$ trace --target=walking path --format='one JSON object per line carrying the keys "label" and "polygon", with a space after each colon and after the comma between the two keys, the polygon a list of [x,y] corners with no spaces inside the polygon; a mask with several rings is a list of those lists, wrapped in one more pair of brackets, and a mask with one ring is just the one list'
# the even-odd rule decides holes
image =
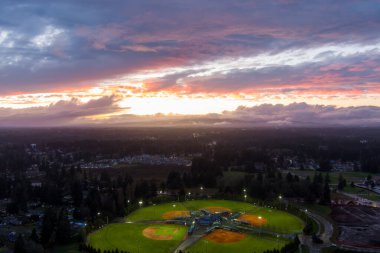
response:
{"label": "walking path", "polygon": [[328,220],[321,216],[316,214],[309,211],[308,213],[307,211],[308,216],[314,220],[318,225],[318,232],[315,234],[324,242],[321,244],[317,244],[313,242],[312,237],[313,236],[307,236],[303,234],[300,234],[299,237],[300,242],[308,247],[311,253],[317,253],[321,252],[321,249],[327,247],[332,246],[331,238],[333,234],[333,226]]}

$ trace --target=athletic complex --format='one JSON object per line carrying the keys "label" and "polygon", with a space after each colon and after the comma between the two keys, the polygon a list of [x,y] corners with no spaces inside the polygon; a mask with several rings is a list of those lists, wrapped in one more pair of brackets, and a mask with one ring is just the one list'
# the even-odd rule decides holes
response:
{"label": "athletic complex", "polygon": [[258,253],[275,249],[280,249],[293,240],[303,229],[304,223],[301,219],[287,212],[268,207],[258,206],[252,203],[223,200],[188,200],[190,201],[170,203],[142,207],[127,216],[124,223],[110,224],[88,235],[88,244],[96,249],[105,250],[118,250],[132,253],[149,252],[165,253],[174,252],[185,252],[196,253],[205,252],[214,253],[235,252],[250,253],[254,252]]}

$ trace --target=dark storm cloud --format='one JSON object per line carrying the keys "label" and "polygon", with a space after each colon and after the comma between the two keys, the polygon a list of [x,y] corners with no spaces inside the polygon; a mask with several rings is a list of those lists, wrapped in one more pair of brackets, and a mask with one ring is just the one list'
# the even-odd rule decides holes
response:
{"label": "dark storm cloud", "polygon": [[114,112],[118,112],[119,108],[115,103],[116,99],[114,96],[107,96],[97,99],[90,100],[86,103],[81,103],[76,99],[72,99],[68,101],[59,101],[48,106],[44,107],[35,107],[23,109],[0,108],[0,127],[12,126],[21,127],[46,126],[60,126],[76,124],[81,124],[84,120],[85,117],[93,116],[97,116]]}
{"label": "dark storm cloud", "polygon": [[[353,0],[329,1],[325,0],[309,1],[202,1],[198,0],[190,1],[171,0],[159,1],[102,1],[98,0],[88,1],[41,1],[9,1],[5,0],[0,2],[0,90],[1,94],[23,91],[32,91],[70,88],[90,84],[99,80],[134,72],[144,69],[156,69],[201,63],[223,57],[237,57],[268,52],[273,53],[300,47],[311,48],[330,43],[343,43],[370,44],[379,39],[380,7],[378,1],[359,1]],[[225,86],[231,85],[229,89],[234,89],[234,84],[226,84],[230,77],[234,83],[242,73],[242,85],[256,85],[251,82],[244,84],[244,80],[254,78],[248,73],[237,71],[225,79]],[[259,73],[260,84],[273,82],[272,78]],[[287,71],[280,71],[284,75],[277,75],[287,83]],[[207,83],[195,84],[211,87]],[[164,81],[164,87],[171,86]],[[338,73],[345,76],[346,72]]]}

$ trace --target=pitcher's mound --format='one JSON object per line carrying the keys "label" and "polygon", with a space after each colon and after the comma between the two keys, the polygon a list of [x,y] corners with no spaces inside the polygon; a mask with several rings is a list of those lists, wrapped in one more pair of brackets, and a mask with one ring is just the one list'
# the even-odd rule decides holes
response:
{"label": "pitcher's mound", "polygon": [[205,209],[213,213],[229,212],[231,212],[231,209],[223,207],[217,206],[212,206],[210,207],[206,207]]}
{"label": "pitcher's mound", "polygon": [[239,220],[247,222],[254,226],[261,226],[267,223],[267,220],[264,218],[259,216],[244,214],[243,214],[237,219]]}
{"label": "pitcher's mound", "polygon": [[188,217],[190,216],[190,212],[188,211],[171,211],[164,213],[162,217],[165,219],[172,219],[180,217]]}
{"label": "pitcher's mound", "polygon": [[[143,233],[144,237],[155,240],[171,240],[173,239],[173,235],[171,235],[171,233],[164,234],[168,231],[160,231],[162,230],[158,227],[151,226],[146,228],[145,228],[142,233]],[[178,228],[172,228],[174,229],[169,232],[176,233],[178,230]]]}
{"label": "pitcher's mound", "polygon": [[217,229],[212,232],[204,237],[206,240],[218,243],[229,243],[238,242],[242,240],[246,237],[246,235],[241,233],[230,231],[222,229]]}

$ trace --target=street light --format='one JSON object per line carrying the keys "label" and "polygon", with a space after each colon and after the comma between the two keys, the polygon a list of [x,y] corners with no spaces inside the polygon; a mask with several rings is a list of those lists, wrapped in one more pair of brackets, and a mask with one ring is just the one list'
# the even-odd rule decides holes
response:
{"label": "street light", "polygon": [[279,200],[282,200],[282,196],[280,194],[279,196]]}
{"label": "street light", "polygon": [[143,201],[141,200],[138,202],[141,208],[142,204],[143,206]]}

